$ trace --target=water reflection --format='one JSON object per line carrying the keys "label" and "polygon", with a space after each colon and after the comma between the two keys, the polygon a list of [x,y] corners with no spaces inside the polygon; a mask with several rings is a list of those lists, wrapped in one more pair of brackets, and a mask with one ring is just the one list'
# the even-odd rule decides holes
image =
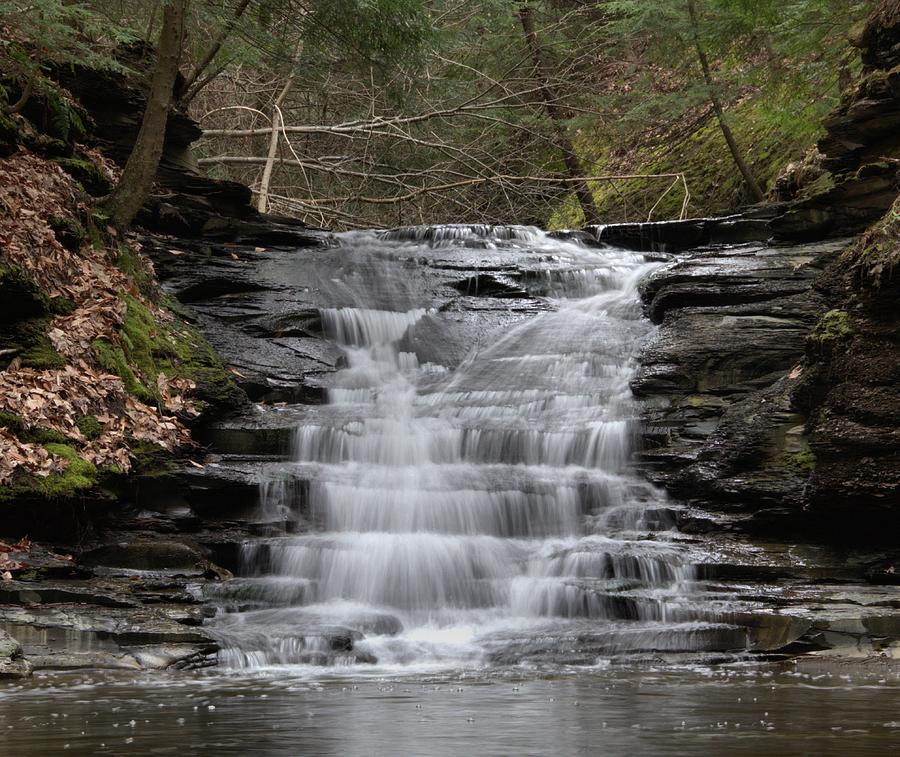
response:
{"label": "water reflection", "polygon": [[487,678],[342,678],[186,676],[135,678],[117,674],[43,675],[29,683],[0,689],[0,724],[8,754],[22,755],[54,754],[65,750],[77,754],[151,754],[482,755],[619,754],[638,751],[649,754],[890,754],[900,742],[900,675],[882,668],[861,666],[810,672],[741,668],[651,671],[595,671],[586,675],[523,679],[521,669]]}

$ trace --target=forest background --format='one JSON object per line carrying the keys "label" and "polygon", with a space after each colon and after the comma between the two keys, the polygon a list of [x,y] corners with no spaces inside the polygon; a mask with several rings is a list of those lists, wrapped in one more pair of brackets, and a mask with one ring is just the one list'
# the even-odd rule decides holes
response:
{"label": "forest background", "polygon": [[338,229],[423,223],[529,223],[552,228],[626,220],[657,220],[724,212],[764,198],[782,199],[825,187],[814,146],[824,117],[859,73],[849,40],[874,3],[863,0],[207,0],[82,2],[39,0],[29,3],[0,1],[0,22],[7,33],[0,45],[0,74],[18,85],[10,107],[26,95],[55,96],[49,67],[80,64],[125,69],[138,64],[121,51],[150,55],[138,40],[158,40],[174,5],[184,14],[175,99],[205,130],[196,152],[201,171],[249,184],[259,209],[300,217],[311,224]]}

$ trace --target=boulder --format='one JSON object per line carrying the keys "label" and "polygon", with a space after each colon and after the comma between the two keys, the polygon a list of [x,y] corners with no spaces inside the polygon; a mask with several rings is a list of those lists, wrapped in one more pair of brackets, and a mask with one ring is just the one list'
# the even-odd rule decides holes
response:
{"label": "boulder", "polygon": [[23,678],[30,676],[32,671],[32,665],[24,657],[22,648],[18,641],[4,631],[0,629],[0,680]]}

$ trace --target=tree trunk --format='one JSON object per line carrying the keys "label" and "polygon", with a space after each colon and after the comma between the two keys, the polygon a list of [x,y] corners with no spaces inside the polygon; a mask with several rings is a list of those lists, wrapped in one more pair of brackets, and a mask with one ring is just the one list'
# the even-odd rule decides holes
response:
{"label": "tree trunk", "polygon": [[589,187],[585,182],[578,180],[586,175],[569,136],[564,122],[566,118],[565,110],[557,102],[556,97],[548,82],[543,62],[543,53],[534,26],[531,8],[527,2],[521,2],[519,6],[519,15],[527,46],[532,59],[536,79],[545,108],[554,130],[555,140],[562,153],[563,160],[570,178],[574,181],[574,191],[582,210],[586,223],[593,224],[600,222],[599,214]]}
{"label": "tree trunk", "polygon": [[179,68],[179,64],[185,33],[186,10],[190,0],[170,0],[165,6],[151,85],[139,133],[120,180],[105,204],[112,221],[116,226],[124,228],[130,224],[149,195],[155,179],[163,149],[168,115],[172,103],[174,86]]}
{"label": "tree trunk", "polygon": [[212,80],[208,77],[204,78],[201,87],[196,87],[199,78],[214,60],[229,35],[249,5],[250,0],[240,0],[233,14],[223,27],[203,57],[192,70],[185,82],[183,90],[184,94],[182,101],[187,102],[193,99],[201,88]]}
{"label": "tree trunk", "polygon": [[276,155],[281,123],[281,117],[280,108],[291,88],[294,78],[293,72],[288,78],[284,86],[274,102],[272,113],[270,142],[267,157],[262,176],[257,204],[257,208],[260,213],[266,213],[268,209],[268,192]]}
{"label": "tree trunk", "polygon": [[700,39],[698,18],[696,11],[695,0],[687,0],[688,9],[692,30],[694,44],[708,92],[709,98],[721,130],[733,159],[750,192],[755,203],[764,201],[764,195],[760,187],[742,156],[732,132],[726,121],[720,99],[717,93],[708,60]]}

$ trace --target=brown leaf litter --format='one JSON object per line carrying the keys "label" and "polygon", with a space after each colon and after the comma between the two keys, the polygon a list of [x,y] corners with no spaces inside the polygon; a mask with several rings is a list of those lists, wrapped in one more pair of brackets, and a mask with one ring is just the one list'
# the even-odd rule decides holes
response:
{"label": "brown leaf litter", "polygon": [[[100,337],[117,344],[125,315],[124,293],[138,298],[158,320],[170,320],[172,316],[141,296],[128,276],[115,265],[120,252],[115,245],[95,247],[85,241],[74,253],[59,243],[49,222],[51,216],[75,221],[88,215],[90,201],[67,174],[55,164],[23,150],[0,163],[0,259],[23,270],[48,297],[65,297],[76,304],[73,313],[55,317],[47,333],[51,344],[67,363],[62,369],[40,370],[21,366],[21,360],[15,358],[0,374],[0,409],[19,416],[26,428],[52,429],[69,437],[81,457],[97,466],[114,465],[125,472],[131,468],[130,439],[151,442],[171,451],[190,443],[189,431],[173,414],[185,417],[197,414],[188,396],[194,385],[186,379],[148,376],[143,378],[155,383],[165,409],[149,406],[128,395],[122,379],[103,370],[91,345]],[[41,477],[64,471],[69,463],[38,443],[19,440],[9,429],[0,428],[0,485],[8,484],[19,470]],[[87,439],[77,425],[78,417],[95,416],[102,426],[102,433],[94,440]],[[105,171],[112,172],[112,166],[95,150],[93,156]],[[146,271],[152,275],[152,267],[142,258]]]}

